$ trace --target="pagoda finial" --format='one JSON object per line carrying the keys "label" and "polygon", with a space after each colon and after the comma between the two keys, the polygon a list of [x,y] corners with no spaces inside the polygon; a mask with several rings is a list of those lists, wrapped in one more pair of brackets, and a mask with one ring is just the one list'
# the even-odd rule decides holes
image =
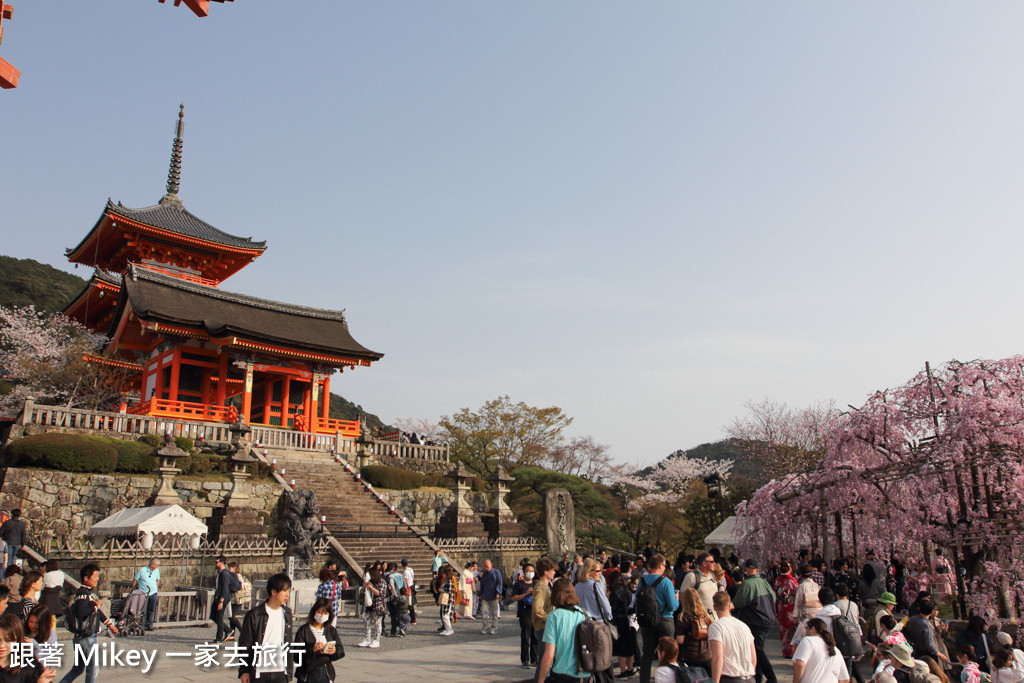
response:
{"label": "pagoda finial", "polygon": [[184,124],[184,104],[182,103],[179,110],[179,116],[176,129],[176,136],[172,145],[172,151],[167,183],[166,187],[167,193],[161,200],[161,203],[174,203],[181,204],[181,200],[177,196],[180,184],[181,166]]}

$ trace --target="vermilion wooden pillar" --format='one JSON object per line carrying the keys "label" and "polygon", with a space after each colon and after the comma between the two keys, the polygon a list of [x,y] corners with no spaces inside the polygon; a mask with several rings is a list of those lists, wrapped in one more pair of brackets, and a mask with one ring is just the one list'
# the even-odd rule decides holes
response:
{"label": "vermilion wooden pillar", "polygon": [[[220,357],[220,365],[218,375],[218,384],[216,396],[216,402],[218,407],[224,407],[227,387],[228,357],[227,353],[222,353]],[[249,423],[248,418],[246,418],[246,423]]]}
{"label": "vermilion wooden pillar", "polygon": [[288,428],[290,392],[290,376],[284,375],[281,380],[282,384],[281,415],[281,427],[284,429]]}
{"label": "vermilion wooden pillar", "polygon": [[320,381],[319,373],[314,373],[311,382],[311,389],[310,408],[307,412],[309,419],[309,431],[315,433],[319,430],[319,409]]}
{"label": "vermilion wooden pillar", "polygon": [[171,370],[171,374],[169,392],[169,401],[178,401],[178,394],[180,374],[181,358],[181,354],[180,347],[176,347],[173,352]]}
{"label": "vermilion wooden pillar", "polygon": [[323,381],[323,396],[321,401],[322,411],[321,417],[326,422],[329,418],[330,390],[330,375],[327,375]]}
{"label": "vermilion wooden pillar", "polygon": [[251,424],[252,388],[253,390],[253,363],[247,363],[246,366],[242,407],[242,418],[246,424]]}

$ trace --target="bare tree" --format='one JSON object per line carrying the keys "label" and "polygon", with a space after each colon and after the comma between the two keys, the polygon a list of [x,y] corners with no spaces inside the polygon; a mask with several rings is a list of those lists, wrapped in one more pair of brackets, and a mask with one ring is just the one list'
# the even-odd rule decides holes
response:
{"label": "bare tree", "polygon": [[581,437],[575,437],[557,444],[550,448],[544,466],[553,471],[582,477],[590,481],[595,482],[607,479],[617,473],[618,466],[613,464],[607,445],[598,443],[590,435]]}
{"label": "bare tree", "polygon": [[759,402],[747,401],[748,414],[741,418],[736,418],[727,429],[729,436],[739,442],[740,446],[761,464],[770,478],[775,478],[812,469],[820,463],[826,451],[825,437],[827,425],[839,415],[833,400],[817,402],[803,409],[791,409],[784,403],[777,402],[766,397]]}

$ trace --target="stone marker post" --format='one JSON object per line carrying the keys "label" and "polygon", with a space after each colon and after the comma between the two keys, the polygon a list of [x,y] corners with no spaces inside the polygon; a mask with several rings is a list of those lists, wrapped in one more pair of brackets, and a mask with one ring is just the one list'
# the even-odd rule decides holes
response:
{"label": "stone marker post", "polygon": [[547,491],[545,499],[545,523],[549,553],[556,556],[560,556],[565,553],[575,554],[576,550],[575,523],[575,517],[573,501],[570,492],[563,488],[552,488]]}

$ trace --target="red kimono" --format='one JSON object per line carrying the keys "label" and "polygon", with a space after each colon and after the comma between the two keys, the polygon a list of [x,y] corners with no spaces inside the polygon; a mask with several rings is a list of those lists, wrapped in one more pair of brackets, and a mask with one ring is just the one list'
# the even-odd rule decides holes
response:
{"label": "red kimono", "polygon": [[783,657],[789,659],[793,657],[796,648],[791,644],[791,639],[798,624],[794,619],[794,605],[796,591],[799,585],[798,580],[790,573],[778,575],[773,586],[776,596],[776,615],[779,625],[782,650]]}

